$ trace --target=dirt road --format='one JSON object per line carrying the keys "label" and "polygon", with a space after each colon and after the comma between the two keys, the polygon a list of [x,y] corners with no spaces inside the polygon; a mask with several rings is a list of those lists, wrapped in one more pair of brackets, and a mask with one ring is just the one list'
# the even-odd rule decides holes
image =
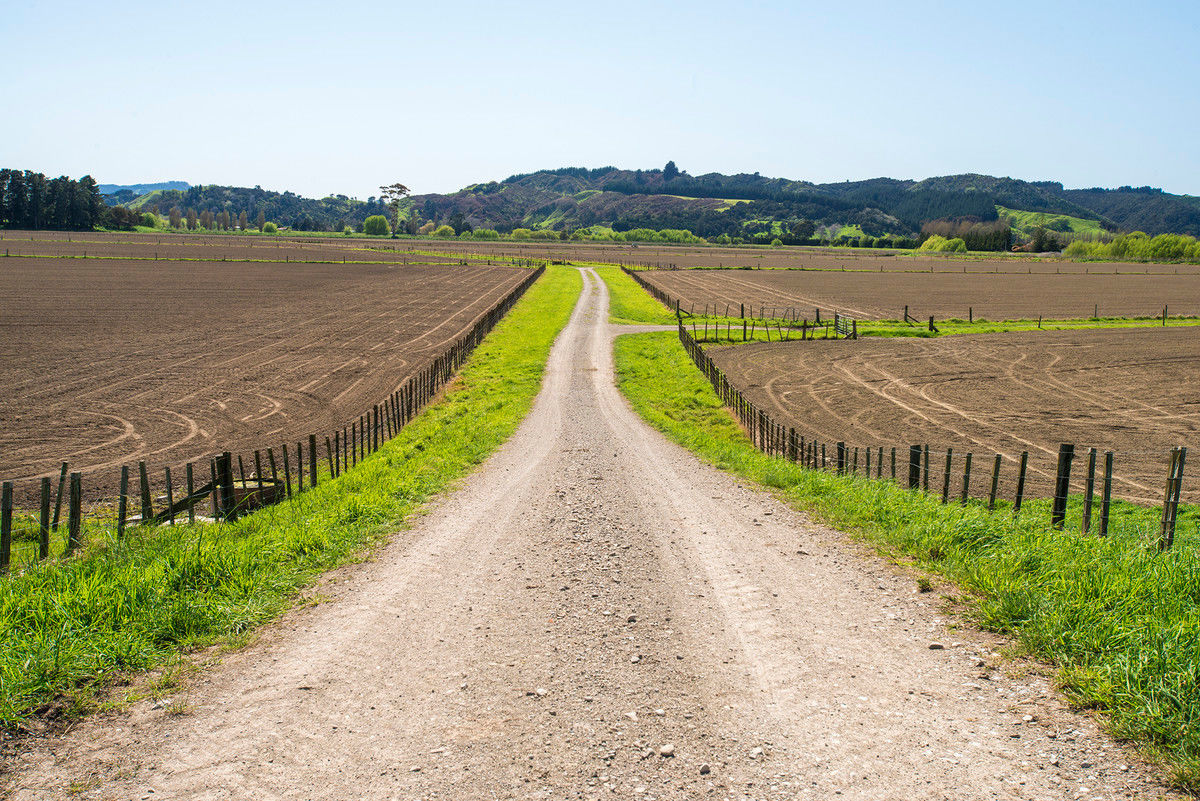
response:
{"label": "dirt road", "polygon": [[486,465],[368,563],[336,572],[323,587],[324,602],[290,613],[258,642],[204,672],[169,702],[94,721],[24,754],[9,787],[13,799],[75,797],[127,799],[459,799],[724,798],[971,799],[1122,798],[1157,788],[1089,719],[1064,712],[1043,679],[996,667],[985,638],[948,629],[936,593],[918,594],[913,579],[670,444],[632,414],[613,385],[606,289],[591,273],[573,317],[553,349],[542,394],[520,430]]}

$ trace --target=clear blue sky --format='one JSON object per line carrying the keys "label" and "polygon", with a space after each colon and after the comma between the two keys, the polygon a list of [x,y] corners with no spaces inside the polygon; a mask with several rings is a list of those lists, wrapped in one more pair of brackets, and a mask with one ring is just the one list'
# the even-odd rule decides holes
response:
{"label": "clear blue sky", "polygon": [[1069,187],[1147,185],[1200,195],[1200,4],[1194,0],[1126,2],[759,2],[493,2],[110,3],[4,0],[1,16],[0,165],[121,183],[174,179],[290,190],[310,196],[340,193],[366,198],[382,183],[401,180],[416,192],[450,191],[472,183],[555,166],[660,167],[670,158],[692,174],[742,171],[822,182],[883,176],[910,178],[965,172],[1060,180]]}

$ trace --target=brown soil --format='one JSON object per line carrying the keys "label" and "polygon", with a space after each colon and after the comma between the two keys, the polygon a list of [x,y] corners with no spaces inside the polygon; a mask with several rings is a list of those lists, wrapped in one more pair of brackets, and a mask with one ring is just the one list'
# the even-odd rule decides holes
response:
{"label": "brown soil", "polygon": [[918,593],[912,577],[668,443],[633,414],[614,388],[605,287],[592,275],[580,305],[551,354],[543,389],[530,415],[512,440],[464,484],[367,563],[331,574],[314,604],[288,615],[257,642],[154,703],[148,700],[27,748],[4,785],[13,801],[73,797],[116,799],[759,799],[1106,799],[1159,796],[1163,786],[1090,718],[1068,713],[1045,679],[996,657],[997,640],[951,629],[936,593]]}
{"label": "brown soil", "polygon": [[5,280],[0,287],[0,372],[5,378],[5,392],[0,395],[0,477],[18,480],[18,494],[30,499],[39,476],[56,474],[60,460],[83,472],[89,498],[112,496],[119,466],[145,459],[151,468],[172,467],[225,450],[246,451],[295,441],[311,432],[332,432],[380,401],[439,352],[527,274],[509,267],[304,264],[85,259],[11,258],[4,261]]}
{"label": "brown soil", "polygon": [[[1003,453],[1001,497],[1013,498],[1019,453],[1030,452],[1029,492],[1044,497],[1051,494],[1059,443],[1076,444],[1075,489],[1081,489],[1086,447],[1115,452],[1114,495],[1134,501],[1160,503],[1169,449],[1178,445],[1200,448],[1200,353],[1194,328],[1144,329],[1027,332],[918,339],[879,339],[769,343],[708,349],[716,362],[751,400],[806,437],[861,448],[860,469],[865,468],[867,446],[873,449],[873,473],[878,467],[878,447],[885,447],[885,473],[890,472],[891,447],[898,448],[899,471],[905,471],[908,444],[929,444],[932,485],[941,491],[946,447],[954,448],[952,494],[960,491],[965,453],[974,453],[972,486],[975,496],[988,493],[994,453]],[[1184,498],[1200,501],[1196,481],[1184,481]]]}
{"label": "brown soil", "polygon": [[812,319],[817,308],[824,314],[837,312],[861,319],[902,319],[907,304],[911,316],[920,319],[970,318],[992,320],[1089,318],[1096,312],[1105,317],[1159,316],[1165,304],[1170,315],[1200,315],[1200,272],[1176,275],[1113,274],[1110,266],[1105,274],[1048,274],[907,273],[693,270],[643,272],[643,277],[681,301],[684,310],[716,307],[721,314],[728,307],[736,317],[744,303],[748,315],[765,307],[772,317],[793,309],[798,317]]}
{"label": "brown soil", "polygon": [[414,251],[461,257],[486,257],[595,262],[657,268],[703,268],[744,267],[758,269],[802,269],[838,271],[959,273],[994,272],[1029,274],[1094,273],[1200,275],[1200,266],[1192,265],[1073,262],[1067,259],[1016,254],[997,254],[993,257],[965,259],[951,255],[925,254],[917,256],[893,251],[814,247],[744,247],[684,246],[643,243],[526,242],[443,239],[401,239],[328,236],[269,236],[201,233],[51,232],[0,231],[0,250],[29,254],[120,255],[151,256],[156,249],[161,258],[227,258],[312,260],[429,260],[434,257],[416,255]]}

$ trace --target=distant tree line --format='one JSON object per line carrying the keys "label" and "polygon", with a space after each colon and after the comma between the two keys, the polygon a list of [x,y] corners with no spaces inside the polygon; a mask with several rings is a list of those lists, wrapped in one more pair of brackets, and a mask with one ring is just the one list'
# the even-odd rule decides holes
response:
{"label": "distant tree line", "polygon": [[49,179],[43,174],[26,170],[0,169],[0,227],[33,230],[90,230],[104,222],[106,208],[101,199],[96,181],[87,175],[75,181],[65,176]]}
{"label": "distant tree line", "polygon": [[[170,217],[172,208],[179,208],[183,226],[193,231],[197,228],[218,229],[244,228],[254,220],[256,227],[261,228],[261,221],[270,220],[297,231],[343,231],[347,226],[359,231],[368,216],[388,213],[386,205],[374,196],[362,201],[339,194],[320,199],[305,198],[289,191],[281,193],[265,190],[258,186],[251,188],[210,185],[189,187],[185,190],[161,190],[145,196],[133,205],[142,210],[166,216],[173,227],[182,227]],[[189,209],[195,211],[195,222],[188,214]]]}

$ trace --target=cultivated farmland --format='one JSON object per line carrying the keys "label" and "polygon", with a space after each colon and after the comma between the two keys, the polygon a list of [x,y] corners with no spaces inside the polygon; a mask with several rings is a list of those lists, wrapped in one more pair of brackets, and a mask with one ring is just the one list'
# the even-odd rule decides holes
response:
{"label": "cultivated farmland", "polygon": [[743,268],[757,270],[789,270],[796,269],[856,272],[881,272],[991,273],[1036,274],[1084,273],[1157,274],[1167,275],[1200,274],[1200,266],[1185,264],[1074,261],[1049,255],[995,254],[965,258],[951,254],[902,252],[882,250],[820,247],[730,247],[674,245],[662,243],[622,243],[571,241],[480,241],[448,239],[401,243],[430,251],[465,255],[598,262],[645,268]]}
{"label": "cultivated farmland", "polygon": [[[3,261],[5,280],[0,287],[0,369],[6,388],[0,400],[0,477],[19,480],[55,474],[60,460],[85,473],[88,494],[113,495],[117,466],[144,460],[152,467],[171,466],[225,450],[250,449],[295,441],[311,431],[333,431],[383,399],[406,378],[422,368],[530,273],[526,270],[471,261],[470,265],[401,264],[288,263],[259,261],[178,261],[91,257],[85,258],[10,258]],[[244,256],[248,251],[225,239],[227,253]],[[27,498],[35,482],[23,481],[17,487]],[[328,254],[329,244],[317,243],[312,252]],[[185,241],[176,247],[205,247]],[[60,244],[41,241],[43,250]]]}
{"label": "cultivated farmland", "polygon": [[[1063,442],[1115,452],[1114,496],[1145,503],[1160,503],[1169,449],[1177,445],[1200,446],[1200,351],[1195,347],[1196,333],[1192,328],[1142,329],[1012,333],[945,337],[766,343],[706,349],[720,368],[758,406],[805,437],[861,448],[860,469],[865,468],[866,448],[900,449],[903,470],[907,444],[929,444],[935,484],[940,490],[946,447],[954,448],[952,493],[960,490],[964,454],[974,453],[974,495],[986,494],[993,454],[1003,453],[1001,495],[1011,498],[1019,453],[1030,452],[1029,494],[1051,495],[1058,445]],[[1200,500],[1194,481],[1184,487],[1184,499]],[[1074,475],[1081,478],[1079,457]]]}
{"label": "cultivated farmland", "polygon": [[789,308],[810,319],[818,307],[825,313],[836,312],[861,319],[901,319],[906,305],[915,318],[966,318],[970,315],[991,320],[1087,318],[1093,316],[1155,316],[1167,306],[1170,315],[1200,315],[1200,271],[1190,268],[1178,275],[1114,274],[1115,266],[1106,266],[1103,273],[1077,274],[977,273],[973,262],[971,272],[917,273],[886,273],[792,270],[735,271],[727,270],[644,270],[640,276],[682,302],[683,310],[717,307],[719,314],[729,308],[736,317],[743,302],[748,315],[766,306],[768,315],[782,314]]}

